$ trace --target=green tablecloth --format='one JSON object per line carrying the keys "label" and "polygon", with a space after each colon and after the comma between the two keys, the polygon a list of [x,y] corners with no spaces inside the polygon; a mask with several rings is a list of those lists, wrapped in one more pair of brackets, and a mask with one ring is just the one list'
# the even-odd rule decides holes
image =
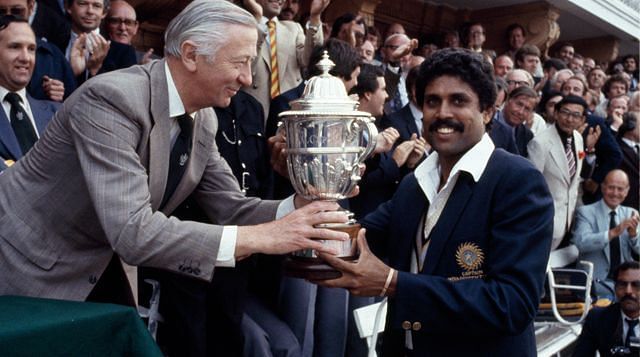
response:
{"label": "green tablecloth", "polygon": [[151,337],[134,308],[117,305],[10,296],[0,296],[0,356],[162,356],[161,352]]}

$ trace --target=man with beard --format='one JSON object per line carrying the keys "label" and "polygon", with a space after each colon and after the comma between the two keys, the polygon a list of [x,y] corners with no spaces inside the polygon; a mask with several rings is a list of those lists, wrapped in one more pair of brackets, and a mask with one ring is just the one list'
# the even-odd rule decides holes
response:
{"label": "man with beard", "polygon": [[404,179],[393,197],[361,221],[364,229],[359,232],[358,241],[360,256],[357,263],[341,261],[326,255],[321,256],[343,273],[342,278],[320,282],[324,286],[348,288],[352,294],[363,296],[389,296],[383,350],[384,356],[465,356],[469,355],[536,356],[536,348],[533,324],[544,279],[552,232],[553,209],[551,197],[541,174],[525,159],[495,148],[485,130],[485,124],[491,119],[496,95],[492,66],[482,55],[461,49],[444,49],[435,53],[421,66],[416,85],[416,99],[423,112],[424,135],[435,151]]}
{"label": "man with beard", "polygon": [[605,308],[595,308],[589,312],[573,354],[573,357],[594,356],[597,350],[601,357],[613,356],[616,350],[627,354],[616,354],[618,355],[638,355],[638,347],[632,347],[632,341],[640,336],[640,328],[638,323],[640,316],[640,264],[634,260],[620,265],[614,274],[615,284],[615,294],[618,302]]}

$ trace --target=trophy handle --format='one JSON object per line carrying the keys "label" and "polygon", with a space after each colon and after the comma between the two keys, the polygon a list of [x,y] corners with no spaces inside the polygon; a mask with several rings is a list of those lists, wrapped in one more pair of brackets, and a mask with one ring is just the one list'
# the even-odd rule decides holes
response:
{"label": "trophy handle", "polygon": [[377,140],[378,131],[376,126],[370,116],[369,118],[358,118],[357,121],[362,121],[365,125],[364,124],[366,134],[368,137],[367,147],[365,149],[360,159],[361,163],[365,161],[373,152],[376,146]]}

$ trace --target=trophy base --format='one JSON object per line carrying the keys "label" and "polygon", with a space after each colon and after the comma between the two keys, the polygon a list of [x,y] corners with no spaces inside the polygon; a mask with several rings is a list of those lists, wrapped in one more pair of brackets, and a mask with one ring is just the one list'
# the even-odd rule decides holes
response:
{"label": "trophy base", "polygon": [[[318,258],[287,257],[284,262],[284,274],[290,277],[299,278],[310,280],[324,280],[335,279],[341,277],[342,273],[326,263],[322,259]],[[341,257],[340,259],[347,261],[355,261],[358,257]]]}
{"label": "trophy base", "polygon": [[[294,253],[285,259],[284,264],[284,274],[291,277],[312,280],[327,280],[341,277],[342,273],[331,266],[317,256],[314,250],[305,250]],[[339,258],[346,261],[354,261],[358,258],[356,238],[361,225],[354,222],[350,222],[345,224],[328,224],[323,227],[344,232],[349,234],[350,239],[344,242],[332,241],[326,241],[323,243],[337,248]]]}

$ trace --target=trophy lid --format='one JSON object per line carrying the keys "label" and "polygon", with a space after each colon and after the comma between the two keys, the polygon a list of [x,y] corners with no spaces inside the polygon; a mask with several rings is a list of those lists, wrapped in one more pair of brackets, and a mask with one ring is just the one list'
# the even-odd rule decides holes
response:
{"label": "trophy lid", "polygon": [[322,72],[320,75],[312,77],[306,85],[301,98],[290,102],[291,110],[280,114],[280,116],[288,116],[332,113],[332,115],[365,116],[371,116],[367,113],[358,111],[359,102],[350,98],[347,93],[343,82],[339,78],[332,75],[328,72],[335,66],[334,62],[330,60],[326,49],[320,61],[316,65]]}

